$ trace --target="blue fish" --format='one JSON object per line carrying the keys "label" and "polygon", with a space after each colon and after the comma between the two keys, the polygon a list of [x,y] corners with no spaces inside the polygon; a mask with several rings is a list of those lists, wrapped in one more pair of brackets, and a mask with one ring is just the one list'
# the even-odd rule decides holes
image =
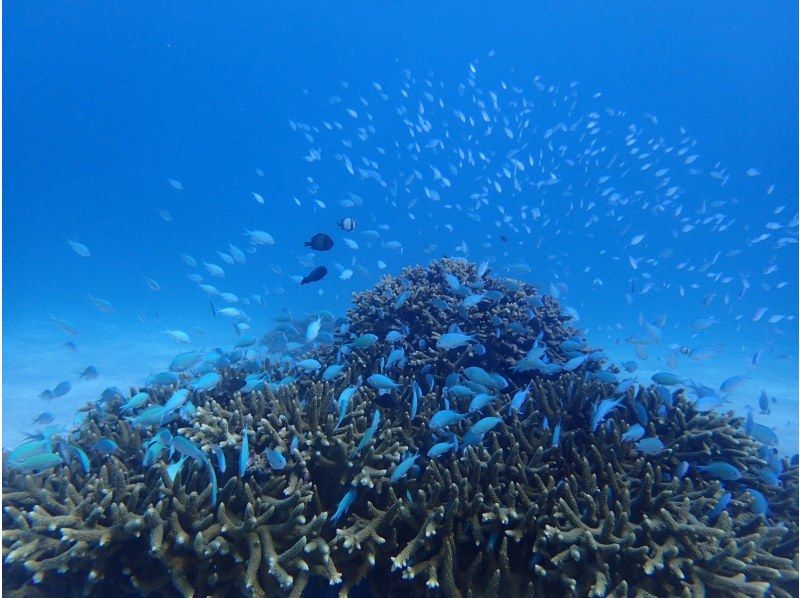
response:
{"label": "blue fish", "polygon": [[400,332],[395,330],[391,330],[386,334],[385,339],[388,343],[394,343],[398,342],[403,339],[403,334]]}
{"label": "blue fish", "polygon": [[649,419],[647,411],[643,405],[639,401],[633,400],[632,405],[638,421],[642,426],[647,426]]}
{"label": "blue fish", "polygon": [[471,308],[476,306],[482,301],[486,298],[484,293],[479,294],[475,294],[469,295],[463,299],[462,304],[465,308]]}
{"label": "blue fish", "polygon": [[218,483],[217,479],[216,474],[209,460],[207,460],[206,465],[209,472],[209,476],[211,480],[212,490],[211,497],[211,501],[212,505],[216,505],[217,501],[218,487]]}
{"label": "blue fish", "polygon": [[652,375],[651,378],[654,383],[659,384],[666,386],[672,386],[677,385],[683,383],[683,381],[678,375],[667,372],[660,372]]}
{"label": "blue fish", "polygon": [[659,452],[665,448],[661,440],[655,437],[647,437],[649,438],[644,438],[636,443],[636,449],[646,454],[650,454]]}
{"label": "blue fish", "polygon": [[425,381],[428,386],[428,393],[432,393],[436,385],[435,384],[435,380],[432,374],[428,373],[425,376]]}
{"label": "blue fish", "polygon": [[606,399],[596,404],[593,410],[591,423],[593,431],[596,431],[599,425],[607,416],[611,411],[620,405],[623,399],[620,398],[616,400]]}
{"label": "blue fish", "polygon": [[357,495],[357,488],[352,486],[340,501],[335,512],[330,519],[331,523],[335,525],[338,521],[348,510],[354,501]]}
{"label": "blue fish", "polygon": [[781,482],[777,473],[770,468],[766,467],[758,470],[758,477],[767,484],[774,487],[781,487]]}
{"label": "blue fish", "polygon": [[555,427],[553,433],[551,441],[551,447],[555,448],[555,447],[559,446],[560,442],[562,426],[561,428],[561,420]]}
{"label": "blue fish", "polygon": [[52,391],[52,397],[59,397],[64,395],[68,393],[71,389],[71,384],[67,381],[63,381],[57,385]]}
{"label": "blue fish", "polygon": [[357,337],[351,344],[352,349],[367,348],[373,345],[378,341],[378,337],[375,334],[367,333]]}
{"label": "blue fish", "polygon": [[456,276],[449,273],[445,273],[444,277],[447,284],[450,289],[455,292],[461,292],[463,287],[461,283]]}
{"label": "blue fish", "polygon": [[380,422],[380,412],[377,408],[373,414],[371,425],[367,429],[361,439],[352,456],[354,456],[367,446],[374,435]]}
{"label": "blue fish", "polygon": [[312,372],[320,369],[321,365],[319,361],[315,359],[306,359],[299,361],[296,365],[296,367],[306,372]]}
{"label": "blue fish", "polygon": [[209,372],[188,385],[196,392],[206,392],[215,388],[222,380],[222,376],[221,376],[215,372]]}
{"label": "blue fish", "polygon": [[175,391],[168,401],[163,406],[163,412],[167,414],[177,410],[187,402],[191,396],[189,389],[180,389]]}
{"label": "blue fish", "polygon": [[169,371],[174,372],[182,372],[191,368],[199,362],[201,358],[201,353],[198,351],[192,351],[177,355],[172,361],[169,367]]}
{"label": "blue fish", "polygon": [[242,433],[242,443],[238,466],[238,477],[243,478],[247,470],[249,459],[249,441],[248,430],[245,428]]}
{"label": "blue fish", "polygon": [[[161,455],[166,449],[172,447],[172,436],[169,430],[161,428],[145,445],[146,449],[144,454],[142,466],[147,467],[151,466]],[[170,450],[170,455],[172,454],[172,450]]]}
{"label": "blue fish", "polygon": [[389,369],[398,363],[401,367],[405,362],[405,351],[401,346],[391,351],[386,361],[385,369]]}
{"label": "blue fish", "polygon": [[722,405],[724,401],[723,397],[712,395],[706,395],[694,402],[693,406],[695,410],[701,413],[705,413],[716,409]]}
{"label": "blue fish", "polygon": [[656,385],[655,390],[661,402],[666,405],[671,407],[673,404],[673,399],[672,395],[669,390],[665,386],[661,385]]}
{"label": "blue fish", "polygon": [[409,416],[412,421],[416,416],[418,408],[418,402],[422,395],[422,391],[420,387],[415,380],[411,382],[412,389],[412,399],[410,411]]}
{"label": "blue fish", "polygon": [[645,430],[642,425],[637,423],[630,427],[621,437],[621,441],[635,442],[641,439],[645,435]]}
{"label": "blue fish", "polygon": [[731,393],[736,390],[750,378],[746,375],[740,375],[738,376],[733,376],[727,379],[722,383],[720,387],[720,391],[727,393]]}
{"label": "blue fish", "polygon": [[469,415],[450,410],[440,410],[433,415],[430,421],[430,428],[435,429],[446,427],[454,423],[456,423]]}
{"label": "blue fish", "polygon": [[718,501],[716,505],[713,510],[709,513],[708,518],[709,523],[713,523],[727,506],[730,502],[732,497],[731,493],[725,493]]}
{"label": "blue fish", "polygon": [[432,446],[427,453],[427,457],[432,458],[436,458],[441,456],[452,450],[458,450],[458,441],[455,435],[451,434],[451,442],[441,442]]}
{"label": "blue fish", "polygon": [[45,425],[51,423],[55,420],[55,416],[49,412],[44,412],[40,414],[35,418],[34,417],[33,423],[36,424]]}
{"label": "blue fish", "polygon": [[339,375],[346,366],[345,364],[333,364],[328,366],[323,373],[322,378],[323,381],[329,381],[333,379]]}
{"label": "blue fish", "polygon": [[446,311],[448,308],[448,304],[445,300],[436,298],[431,300],[431,305],[436,308],[442,311]]}
{"label": "blue fish", "polygon": [[769,446],[776,446],[780,443],[777,434],[770,428],[761,424],[757,423],[753,420],[752,411],[748,411],[745,427],[745,432],[755,440]]}
{"label": "blue fish", "polygon": [[[124,395],[118,388],[114,387],[109,387],[104,390],[101,394],[101,402],[111,402],[118,399],[120,400],[124,400]],[[174,374],[175,378],[178,379],[177,374]]]}
{"label": "blue fish", "polygon": [[685,461],[681,461],[678,465],[675,470],[674,474],[676,478],[680,480],[685,476],[688,471],[689,467],[689,463]]}
{"label": "blue fish", "polygon": [[492,402],[498,398],[496,396],[485,393],[481,393],[474,396],[469,405],[468,410],[471,413],[478,411]]}
{"label": "blue fish", "polygon": [[502,422],[501,418],[497,417],[489,416],[491,417],[486,417],[479,420],[471,427],[469,431],[475,434],[482,435],[490,431],[495,427]]}
{"label": "blue fish", "polygon": [[354,394],[358,390],[356,386],[349,386],[342,391],[337,401],[339,412],[339,417],[335,428],[338,428],[346,417],[349,407],[350,402]]}
{"label": "blue fish", "polygon": [[62,457],[62,456],[56,453],[43,453],[33,455],[13,464],[13,467],[17,468],[23,471],[30,471],[37,472],[52,468],[65,462]]}
{"label": "blue fish", "polygon": [[464,398],[467,397],[471,397],[477,393],[465,385],[455,385],[449,387],[445,389],[448,396],[452,396]]}
{"label": "blue fish", "polygon": [[616,381],[616,374],[609,370],[602,370],[595,372],[591,375],[593,379],[598,381],[602,383],[612,383]]}
{"label": "blue fish", "polygon": [[395,382],[390,378],[381,374],[374,374],[367,378],[367,383],[379,390],[393,390],[402,386],[402,385]]}
{"label": "blue fish", "polygon": [[186,455],[182,455],[179,460],[175,463],[168,466],[166,471],[169,478],[173,483],[177,475],[182,468],[188,458]]}
{"label": "blue fish", "polygon": [[759,491],[748,487],[747,491],[753,499],[751,509],[755,515],[767,515],[769,511],[769,506],[766,497]]}
{"label": "blue fish", "polygon": [[93,449],[97,452],[103,455],[110,455],[120,449],[117,443],[112,440],[105,437],[102,437],[94,444]]}
{"label": "blue fish", "polygon": [[480,383],[485,386],[491,385],[493,381],[492,375],[487,372],[482,368],[473,366],[474,367],[468,367],[464,369],[464,374],[469,380]]}
{"label": "blue fish", "polygon": [[563,351],[568,352],[578,351],[583,347],[585,343],[580,340],[568,339],[561,342],[559,346]]}
{"label": "blue fish", "polygon": [[406,302],[411,295],[411,291],[403,291],[397,298],[395,302],[394,309],[399,311]]}
{"label": "blue fish", "polygon": [[462,449],[472,446],[478,445],[482,443],[484,436],[485,435],[481,433],[477,433],[472,430],[468,430],[462,439],[461,444]]}
{"label": "blue fish", "polygon": [[588,360],[589,356],[588,354],[575,357],[566,362],[563,367],[567,371],[572,371],[576,369],[582,365]]}
{"label": "blue fish", "polygon": [[442,349],[449,350],[464,346],[469,344],[475,340],[475,335],[468,335],[457,332],[448,332],[448,333],[441,335],[437,341],[437,348]]}
{"label": "blue fish", "polygon": [[150,376],[146,381],[146,385],[154,387],[176,385],[180,382],[180,378],[178,374],[174,372],[162,372]]}
{"label": "blue fish", "polygon": [[280,451],[273,449],[267,450],[267,459],[269,464],[272,469],[276,470],[280,470],[284,469],[287,463],[286,459]]}
{"label": "blue fish", "polygon": [[122,413],[136,409],[144,405],[149,401],[150,397],[147,392],[139,392],[128,400],[127,402],[120,407],[120,413]]}
{"label": "blue fish", "polygon": [[162,425],[175,419],[175,413],[166,413],[162,406],[158,405],[146,409],[138,415],[134,417],[126,417],[126,419],[134,425],[148,426],[157,425]]}
{"label": "blue fish", "polygon": [[713,477],[726,481],[736,481],[742,477],[742,473],[737,468],[730,464],[725,462],[713,462],[707,465],[699,465],[695,468],[702,473],[706,473]]}
{"label": "blue fish", "polygon": [[533,380],[524,388],[516,392],[509,406],[509,413],[516,411],[520,411],[531,387]]}
{"label": "blue fish", "polygon": [[171,446],[181,454],[195,459],[204,463],[208,461],[208,457],[198,445],[185,437],[176,435],[171,438]]}
{"label": "blue fish", "polygon": [[390,476],[390,483],[393,483],[406,476],[409,471],[419,456],[419,452],[413,455],[409,455],[398,464]]}
{"label": "blue fish", "polygon": [[226,469],[226,460],[225,455],[220,446],[214,445],[213,449],[217,462],[218,468],[221,473],[225,473]]}
{"label": "blue fish", "polygon": [[494,530],[490,536],[487,544],[487,548],[490,552],[494,552],[496,548],[499,537],[499,530]]}
{"label": "blue fish", "polygon": [[84,450],[80,447],[73,444],[68,445],[68,449],[76,453],[83,469],[84,473],[89,473],[90,469],[90,461],[88,456]]}
{"label": "blue fish", "polygon": [[245,386],[240,389],[240,392],[243,394],[254,392],[258,390],[263,390],[266,385],[266,378],[261,375],[255,374],[250,374],[245,379]]}

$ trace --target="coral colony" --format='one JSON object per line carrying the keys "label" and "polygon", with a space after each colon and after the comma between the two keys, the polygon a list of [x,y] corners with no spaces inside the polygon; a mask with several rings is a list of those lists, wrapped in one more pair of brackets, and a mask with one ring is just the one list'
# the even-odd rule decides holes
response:
{"label": "coral colony", "polygon": [[751,435],[741,417],[696,407],[703,391],[664,376],[648,386],[626,379],[600,350],[592,349],[554,298],[521,281],[494,277],[488,268],[446,258],[384,278],[374,289],[357,294],[345,320],[323,311],[303,321],[281,321],[260,340],[261,353],[241,349],[178,356],[170,368],[127,396],[112,388],[84,411],[84,419],[74,431],[51,430],[3,456],[3,586],[8,596],[137,595],[190,596],[302,596],[332,585],[343,597],[358,584],[384,596],[441,595],[452,596],[797,596],[798,579],[798,468]]}

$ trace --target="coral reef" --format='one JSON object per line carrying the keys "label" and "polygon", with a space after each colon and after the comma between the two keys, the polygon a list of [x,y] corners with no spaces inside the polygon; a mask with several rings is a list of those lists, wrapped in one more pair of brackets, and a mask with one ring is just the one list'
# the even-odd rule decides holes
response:
{"label": "coral reef", "polygon": [[[665,396],[660,388],[630,385],[620,393],[602,354],[580,344],[583,362],[563,348],[580,336],[554,299],[519,281],[497,279],[466,261],[444,259],[385,278],[371,290],[356,295],[347,319],[336,323],[333,342],[272,353],[255,369],[234,351],[218,370],[222,381],[208,392],[193,392],[194,414],[155,426],[135,425],[118,415],[122,397],[86,407],[83,425],[61,440],[83,448],[91,460],[87,472],[75,458],[37,474],[14,467],[3,455],[3,586],[9,596],[126,594],[178,596],[301,596],[311,584],[331,584],[344,596],[361,583],[388,597],[439,593],[449,596],[656,596],[796,596],[798,579],[798,468],[783,459],[777,485],[760,474],[768,464],[762,446],[743,432],[743,422],[731,414],[698,413],[682,389]],[[467,414],[471,396],[456,393],[453,373],[459,381],[470,366],[501,375],[492,401],[440,431],[430,420],[445,408]],[[148,444],[164,429],[200,447],[217,471],[218,494],[203,459],[189,459],[175,474],[166,451],[149,465],[142,465]],[[637,421],[664,449],[646,453],[621,437]],[[552,373],[515,367],[534,345],[562,370]],[[339,362],[342,372],[325,381],[317,369],[288,378],[298,360],[314,358],[324,367]],[[734,481],[719,481],[694,467],[717,462],[732,464],[742,475]],[[297,341],[304,322],[267,335],[264,342]],[[453,330],[472,337],[453,349],[438,348],[437,339]],[[619,403],[598,426],[593,416],[598,402],[617,396]],[[452,432],[460,446],[431,458],[426,454]],[[481,417],[500,420],[471,443],[470,430]],[[364,380],[381,371],[397,386],[382,391]],[[176,387],[147,388],[154,402],[164,406]],[[108,455],[91,449],[101,438],[112,439],[119,449]],[[266,375],[263,387],[245,392],[246,375]],[[760,491],[770,508],[759,513],[749,489]],[[391,478],[409,456],[419,456],[406,474]],[[509,408],[513,396],[527,386],[520,409]],[[711,512],[727,492],[732,499],[719,514]],[[403,357],[387,367],[389,352],[401,348]],[[268,452],[278,448],[286,464],[273,463]],[[340,398],[347,388],[355,389],[344,410]],[[675,474],[683,461],[691,464],[685,475]]]}

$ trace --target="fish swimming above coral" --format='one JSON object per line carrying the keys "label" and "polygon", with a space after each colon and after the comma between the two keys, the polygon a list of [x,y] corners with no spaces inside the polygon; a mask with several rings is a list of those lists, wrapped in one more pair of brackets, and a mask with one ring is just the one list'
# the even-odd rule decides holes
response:
{"label": "fish swimming above coral", "polygon": [[[497,278],[466,260],[442,259],[423,267],[410,267],[356,294],[346,318],[281,316],[263,336],[271,359],[235,346],[203,354],[181,353],[170,368],[127,394],[113,388],[82,409],[83,421],[73,429],[50,430],[3,455],[3,585],[9,595],[35,589],[44,595],[108,594],[298,596],[331,584],[344,596],[360,584],[374,594],[421,596],[436,592],[446,595],[589,595],[793,595],[798,583],[798,463],[775,455],[768,435],[731,413],[697,410],[694,390],[678,379],[659,377],[669,388],[620,381],[605,356],[575,331],[556,298],[524,282]],[[478,309],[463,308],[459,285],[478,286],[497,295]],[[542,368],[518,368],[533,348]],[[526,323],[518,332],[497,335],[494,331],[513,322]],[[407,290],[401,310],[393,308]]]}

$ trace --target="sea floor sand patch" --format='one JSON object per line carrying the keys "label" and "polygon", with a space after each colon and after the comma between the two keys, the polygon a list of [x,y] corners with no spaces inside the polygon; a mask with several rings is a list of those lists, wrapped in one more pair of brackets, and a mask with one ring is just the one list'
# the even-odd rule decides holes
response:
{"label": "sea floor sand patch", "polygon": [[[35,417],[44,412],[51,412],[56,420],[50,425],[71,426],[78,409],[90,402],[98,400],[104,389],[114,386],[127,394],[131,387],[143,384],[149,374],[165,370],[173,357],[184,348],[166,339],[154,339],[151,331],[134,328],[122,332],[118,327],[107,327],[90,334],[82,331],[76,352],[65,348],[65,336],[36,324],[25,325],[18,322],[12,327],[7,327],[3,341],[3,430],[2,443],[4,448],[14,447],[25,439],[25,434],[34,432],[41,427],[32,423]],[[39,395],[44,389],[51,389],[63,380],[70,381],[72,390],[64,396],[50,400],[42,400]],[[79,372],[90,365],[97,366],[99,374],[94,380],[79,380]]]}

